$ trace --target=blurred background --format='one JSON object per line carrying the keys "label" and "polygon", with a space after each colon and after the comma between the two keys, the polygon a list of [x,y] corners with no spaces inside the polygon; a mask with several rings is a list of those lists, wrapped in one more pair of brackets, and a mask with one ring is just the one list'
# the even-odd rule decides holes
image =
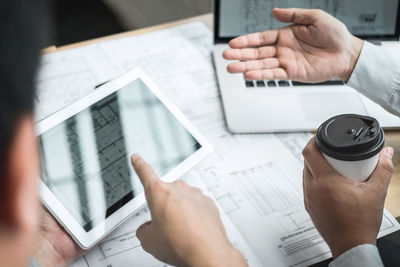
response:
{"label": "blurred background", "polygon": [[211,0],[52,0],[53,19],[54,23],[52,29],[53,34],[49,45],[54,45],[58,46],[86,40],[120,32],[177,20],[193,16],[211,12]]}

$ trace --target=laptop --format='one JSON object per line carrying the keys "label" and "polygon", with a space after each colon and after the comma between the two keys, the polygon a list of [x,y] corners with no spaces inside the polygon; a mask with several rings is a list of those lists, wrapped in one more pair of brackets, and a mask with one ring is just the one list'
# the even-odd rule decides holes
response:
{"label": "laptop", "polygon": [[213,55],[228,128],[232,133],[287,132],[316,130],[322,122],[335,115],[347,113],[353,113],[372,116],[378,119],[381,125],[387,129],[400,128],[400,119],[346,85],[341,80],[332,80],[316,84],[303,83],[284,80],[271,80],[245,81],[243,74],[229,74],[226,69],[228,64],[232,62],[223,59],[222,54],[228,47],[229,40],[240,35],[281,27],[287,25],[279,22],[272,18],[272,8],[277,7],[319,8],[325,10],[345,23],[352,34],[375,43],[382,43],[384,48],[385,42],[399,42],[400,25],[399,0],[352,0],[334,1],[318,0],[314,1],[302,0],[274,0],[214,0],[214,42]]}

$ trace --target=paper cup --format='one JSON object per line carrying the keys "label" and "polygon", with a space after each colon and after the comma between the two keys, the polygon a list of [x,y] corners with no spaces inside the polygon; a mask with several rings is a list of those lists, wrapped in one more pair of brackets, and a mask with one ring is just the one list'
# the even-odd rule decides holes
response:
{"label": "paper cup", "polygon": [[384,146],[385,140],[384,133],[377,120],[371,117],[353,114],[346,114],[334,117],[328,120],[321,125],[317,131],[316,142],[319,149],[327,161],[337,172],[346,177],[354,180],[361,181],[367,180],[375,169],[377,165],[380,152]]}

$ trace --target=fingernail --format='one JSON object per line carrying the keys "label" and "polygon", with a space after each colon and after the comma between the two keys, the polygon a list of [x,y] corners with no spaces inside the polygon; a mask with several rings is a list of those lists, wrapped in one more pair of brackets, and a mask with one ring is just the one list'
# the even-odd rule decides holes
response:
{"label": "fingernail", "polygon": [[394,149],[391,147],[387,147],[386,150],[386,155],[388,159],[392,160],[394,152]]}
{"label": "fingernail", "polygon": [[139,154],[135,153],[131,156],[131,160],[135,161],[141,159],[141,156]]}

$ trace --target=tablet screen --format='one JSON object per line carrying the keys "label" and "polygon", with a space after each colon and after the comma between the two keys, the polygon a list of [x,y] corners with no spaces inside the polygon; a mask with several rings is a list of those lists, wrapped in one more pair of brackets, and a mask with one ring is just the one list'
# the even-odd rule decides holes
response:
{"label": "tablet screen", "polygon": [[140,181],[134,172],[130,162],[130,155],[137,152],[151,165],[160,177],[165,174],[202,147],[187,130],[140,79],[138,79],[44,133],[40,137],[41,160],[42,166],[42,179],[47,186],[85,230],[89,231],[98,224],[143,191]]}

